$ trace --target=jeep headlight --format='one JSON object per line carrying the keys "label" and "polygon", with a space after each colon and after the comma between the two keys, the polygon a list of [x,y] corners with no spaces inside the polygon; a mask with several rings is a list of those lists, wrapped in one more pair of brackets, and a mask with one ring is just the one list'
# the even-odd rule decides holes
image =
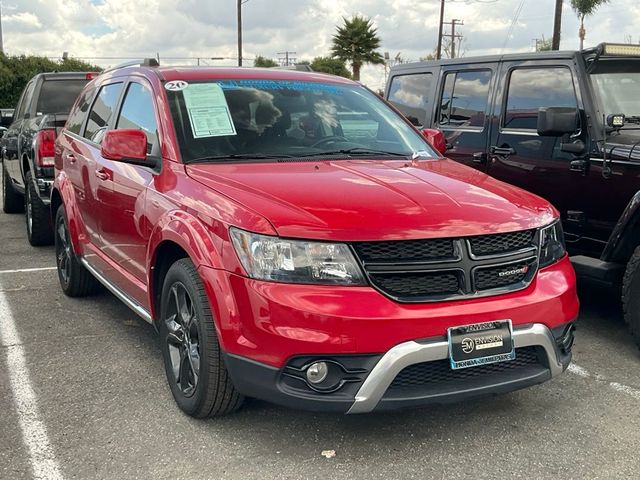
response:
{"label": "jeep headlight", "polygon": [[365,279],[353,255],[347,245],[339,243],[329,243],[283,239],[276,237],[257,234],[237,229],[231,227],[230,232],[233,244],[243,266],[249,276],[256,279],[290,283],[311,284],[346,285],[365,285]]}
{"label": "jeep headlight", "polygon": [[561,259],[566,253],[564,238],[561,222],[559,220],[551,225],[540,230],[540,269],[554,263]]}

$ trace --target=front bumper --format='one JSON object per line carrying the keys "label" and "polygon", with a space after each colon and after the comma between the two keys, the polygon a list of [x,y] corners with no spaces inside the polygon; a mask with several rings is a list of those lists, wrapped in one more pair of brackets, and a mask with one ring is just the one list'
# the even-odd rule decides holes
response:
{"label": "front bumper", "polygon": [[[505,393],[544,382],[562,373],[570,363],[573,338],[573,324],[569,323],[552,330],[541,324],[534,324],[514,329],[513,338],[516,351],[516,360],[456,371],[448,369],[448,342],[442,338],[403,342],[382,355],[361,356],[356,358],[317,356],[316,360],[327,360],[345,364],[353,372],[360,372],[361,381],[353,381],[334,393],[326,394],[307,389],[300,380],[291,383],[290,366],[279,369],[230,354],[225,354],[225,363],[236,388],[243,394],[290,407],[316,411],[331,411],[352,414],[458,401],[492,394]],[[354,362],[364,368],[352,369]]]}

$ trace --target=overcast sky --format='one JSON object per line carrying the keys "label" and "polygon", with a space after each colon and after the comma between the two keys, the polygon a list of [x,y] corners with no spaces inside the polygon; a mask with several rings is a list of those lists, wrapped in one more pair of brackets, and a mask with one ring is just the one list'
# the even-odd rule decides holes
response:
{"label": "overcast sky", "polygon": [[[0,0],[2,7],[2,21],[5,52],[9,54],[35,54],[59,58],[64,51],[102,66],[114,65],[127,59],[102,59],[96,57],[116,57],[139,58],[159,54],[164,63],[196,63],[195,59],[171,60],[167,57],[202,57],[203,61],[212,57],[227,57],[227,60],[205,61],[209,64],[233,66],[237,54],[236,0]],[[244,55],[250,61],[256,54],[278,59],[278,52],[295,51],[299,60],[328,54],[335,26],[341,22],[341,17],[361,14],[372,18],[382,41],[381,52],[388,51],[393,59],[399,52],[405,59],[416,60],[433,51],[436,43],[440,0],[249,0],[243,5]],[[445,20],[456,18],[465,21],[458,31],[464,35],[465,56],[515,51],[532,51],[533,38],[551,37],[555,0],[447,0]],[[637,22],[640,17],[640,3],[636,0],[611,0],[592,18],[587,18],[586,47],[605,41],[625,42],[630,36],[635,43],[640,43]],[[570,0],[564,0],[561,48],[574,50],[578,45],[578,20],[569,5]],[[372,88],[381,88],[384,82],[384,69],[380,66],[365,68],[362,80]],[[512,23],[522,3],[517,22]]]}

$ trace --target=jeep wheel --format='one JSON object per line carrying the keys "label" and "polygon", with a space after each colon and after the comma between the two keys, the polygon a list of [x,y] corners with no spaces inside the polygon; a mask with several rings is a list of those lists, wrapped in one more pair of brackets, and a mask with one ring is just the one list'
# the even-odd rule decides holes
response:
{"label": "jeep wheel", "polygon": [[64,206],[61,204],[56,213],[55,226],[55,244],[56,262],[59,280],[63,291],[68,297],[79,297],[88,295],[95,292],[99,287],[99,283],[93,276],[79,261],[74,253],[69,232]]}
{"label": "jeep wheel", "polygon": [[31,172],[27,172],[26,176],[25,191],[24,200],[25,198],[25,215],[28,241],[33,246],[38,246],[51,245],[53,242],[53,231],[51,222],[49,209],[41,200],[34,184]]}
{"label": "jeep wheel", "polygon": [[3,208],[4,213],[21,213],[23,210],[24,202],[21,195],[15,190],[11,180],[6,172],[6,168],[3,161],[2,170],[3,170],[2,177],[2,186]]}
{"label": "jeep wheel", "polygon": [[627,265],[623,281],[622,300],[625,321],[628,323],[632,336],[640,348],[640,245],[635,250]]}
{"label": "jeep wheel", "polygon": [[192,262],[188,259],[181,259],[174,263],[168,271],[162,289],[160,316],[158,322],[159,336],[168,382],[176,403],[186,414],[198,418],[218,416],[230,413],[238,409],[244,398],[237,392],[230,379],[223,361],[211,311],[204,287]]}

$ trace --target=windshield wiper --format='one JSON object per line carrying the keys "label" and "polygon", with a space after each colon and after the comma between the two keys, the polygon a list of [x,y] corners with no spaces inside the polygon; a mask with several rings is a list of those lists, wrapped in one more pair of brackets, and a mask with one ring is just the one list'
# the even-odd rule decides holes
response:
{"label": "windshield wiper", "polygon": [[292,155],[280,154],[248,153],[246,154],[231,154],[210,156],[206,156],[193,159],[186,162],[187,164],[196,163],[211,163],[231,161],[245,161],[264,160],[273,159],[294,158]]}
{"label": "windshield wiper", "polygon": [[390,156],[407,158],[411,155],[404,153],[393,152],[381,150],[371,149],[359,147],[328,151],[309,154],[297,155],[295,156],[299,158],[310,157],[318,157],[338,155],[361,156],[371,155]]}

